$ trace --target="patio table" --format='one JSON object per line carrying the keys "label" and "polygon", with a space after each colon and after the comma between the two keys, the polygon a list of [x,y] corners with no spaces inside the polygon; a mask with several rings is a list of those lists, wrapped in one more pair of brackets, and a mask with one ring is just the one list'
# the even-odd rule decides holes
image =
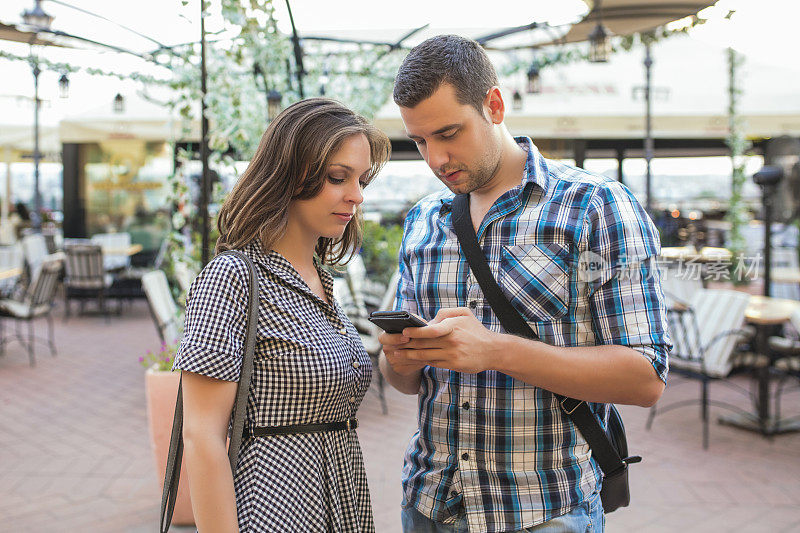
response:
{"label": "patio table", "polygon": [[757,394],[755,400],[756,415],[755,420],[739,415],[724,415],[719,418],[720,423],[758,432],[766,436],[771,436],[776,434],[800,431],[800,423],[782,423],[771,414],[769,398],[772,360],[767,341],[770,335],[774,334],[776,329],[789,320],[791,316],[800,305],[800,301],[756,295],[751,295],[745,314],[745,320],[755,328],[756,334],[753,343],[754,352],[765,355],[770,359],[769,364],[756,369],[756,376]]}
{"label": "patio table", "polygon": [[16,267],[12,267],[8,268],[0,268],[0,280],[2,280],[18,276],[22,274],[22,268]]}
{"label": "patio table", "polygon": [[129,264],[128,257],[132,256],[142,251],[143,247],[141,244],[133,244],[126,246],[102,246],[104,266],[105,270],[112,273],[124,270]]}
{"label": "patio table", "polygon": [[131,256],[136,254],[142,251],[143,247],[141,244],[133,244],[126,247],[104,247],[102,248],[104,255],[122,255]]}

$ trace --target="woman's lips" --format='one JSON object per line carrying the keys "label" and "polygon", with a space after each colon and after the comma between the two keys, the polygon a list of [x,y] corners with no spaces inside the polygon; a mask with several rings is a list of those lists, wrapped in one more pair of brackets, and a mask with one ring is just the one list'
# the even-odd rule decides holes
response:
{"label": "woman's lips", "polygon": [[334,213],[334,215],[338,217],[341,221],[348,222],[352,219],[353,215],[352,213]]}

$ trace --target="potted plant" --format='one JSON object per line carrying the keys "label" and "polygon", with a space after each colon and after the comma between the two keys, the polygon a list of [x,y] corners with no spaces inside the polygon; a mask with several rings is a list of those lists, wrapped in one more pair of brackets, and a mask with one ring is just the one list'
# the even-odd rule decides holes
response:
{"label": "potted plant", "polygon": [[[139,358],[139,362],[146,368],[145,383],[148,421],[152,448],[154,452],[157,476],[160,488],[162,487],[168,454],[178,387],[181,373],[171,371],[178,345],[177,341],[172,344],[163,342],[159,351],[148,351],[145,356]],[[194,525],[185,461],[182,465],[178,491],[172,522],[176,525]]]}

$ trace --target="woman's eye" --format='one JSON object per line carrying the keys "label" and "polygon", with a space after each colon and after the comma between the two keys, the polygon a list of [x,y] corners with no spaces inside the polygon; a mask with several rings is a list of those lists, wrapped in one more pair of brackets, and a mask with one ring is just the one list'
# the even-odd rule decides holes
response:
{"label": "woman's eye", "polygon": [[329,183],[336,184],[336,185],[341,184],[345,182],[345,178],[339,178],[332,176],[328,176]]}

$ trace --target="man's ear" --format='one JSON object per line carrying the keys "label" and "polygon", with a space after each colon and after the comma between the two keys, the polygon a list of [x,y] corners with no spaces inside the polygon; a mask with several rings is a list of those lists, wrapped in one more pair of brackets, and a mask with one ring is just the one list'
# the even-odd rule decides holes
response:
{"label": "man's ear", "polygon": [[484,110],[488,120],[495,124],[503,123],[505,111],[505,104],[499,87],[494,86],[489,89],[484,100]]}

